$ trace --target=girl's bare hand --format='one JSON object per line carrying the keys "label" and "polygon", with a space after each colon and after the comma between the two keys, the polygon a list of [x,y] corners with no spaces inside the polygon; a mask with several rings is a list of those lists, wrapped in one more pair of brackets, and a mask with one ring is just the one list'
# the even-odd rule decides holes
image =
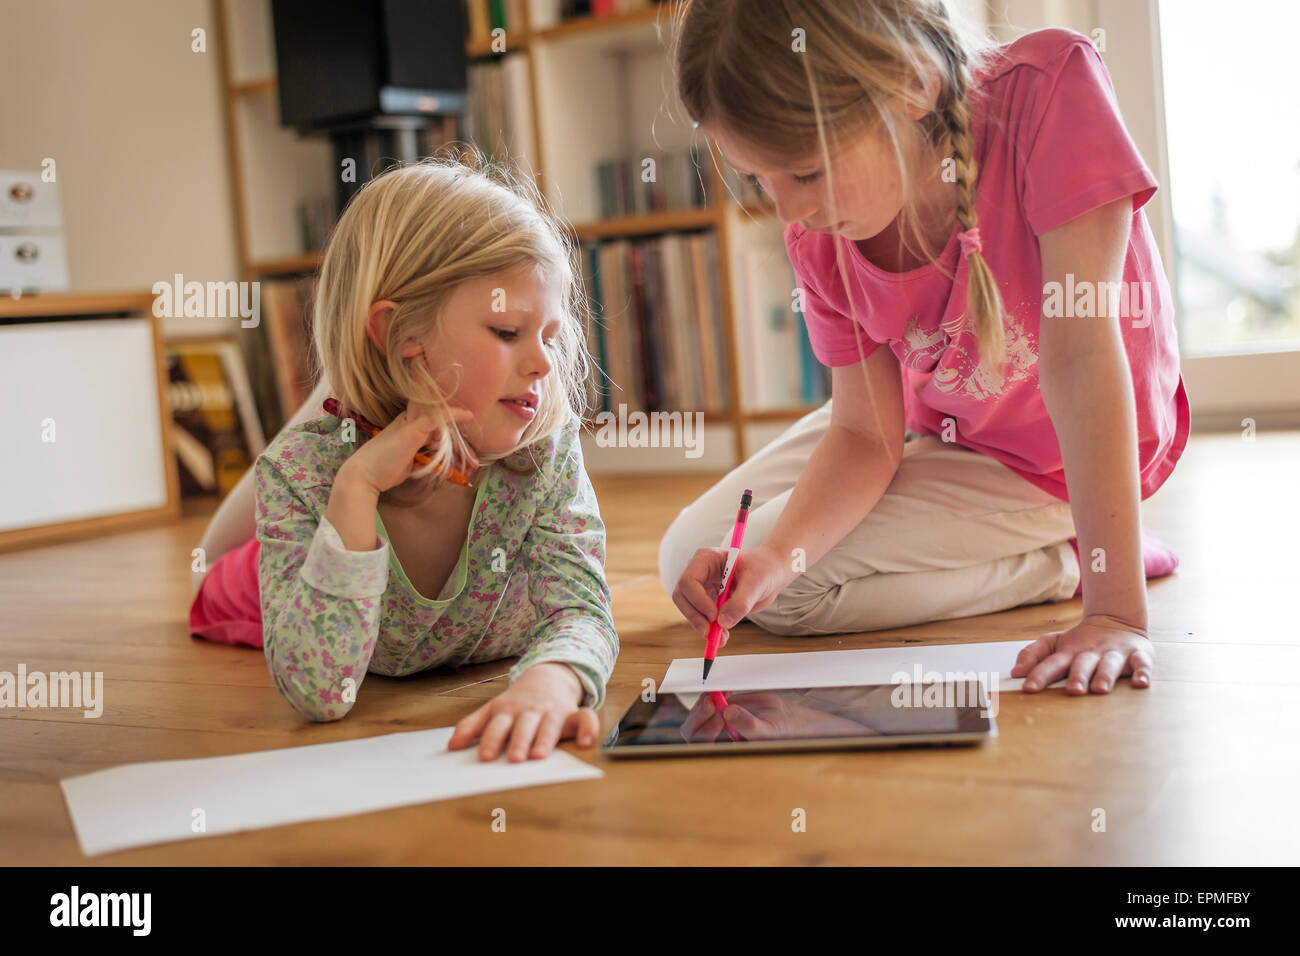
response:
{"label": "girl's bare hand", "polygon": [[1022,690],[1033,693],[1068,675],[1067,694],[1109,693],[1119,677],[1132,674],[1131,685],[1140,688],[1150,686],[1155,656],[1154,646],[1143,630],[1110,617],[1093,615],[1064,631],[1048,633],[1021,651],[1011,672],[1013,678],[1027,675]]}
{"label": "girl's bare hand", "polygon": [[532,666],[521,675],[512,686],[459,722],[448,744],[450,750],[464,749],[480,737],[479,760],[494,761],[508,742],[508,759],[513,762],[547,757],[561,739],[574,738],[579,747],[588,748],[594,745],[599,729],[599,719],[593,709],[577,706],[583,695],[582,686],[572,668],[560,663],[543,663]]}

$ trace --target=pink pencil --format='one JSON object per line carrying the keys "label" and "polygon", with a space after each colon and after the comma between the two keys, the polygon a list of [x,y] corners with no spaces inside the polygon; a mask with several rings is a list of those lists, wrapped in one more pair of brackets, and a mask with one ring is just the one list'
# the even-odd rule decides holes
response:
{"label": "pink pencil", "polygon": [[733,729],[727,722],[723,713],[728,705],[727,699],[725,693],[718,691],[710,692],[710,699],[717,712],[722,718],[724,728],[730,737],[734,742],[740,742],[741,738],[739,738]]}
{"label": "pink pencil", "polygon": [[[746,526],[749,509],[752,502],[752,490],[746,489],[743,494],[733,529],[730,546],[717,601],[717,608],[721,608],[731,594],[735,571],[738,560]],[[715,614],[715,620],[711,623],[707,638],[703,667],[703,679],[707,680],[710,671],[715,659],[721,638],[722,628],[717,622]]]}

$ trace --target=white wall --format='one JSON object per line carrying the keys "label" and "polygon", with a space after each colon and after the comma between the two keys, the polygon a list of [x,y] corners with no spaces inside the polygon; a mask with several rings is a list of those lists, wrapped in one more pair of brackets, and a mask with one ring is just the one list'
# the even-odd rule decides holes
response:
{"label": "white wall", "polygon": [[[45,156],[56,160],[73,292],[143,289],[178,272],[200,281],[238,279],[215,25],[209,0],[46,0],[42,2],[0,1],[0,169],[39,169]],[[191,29],[207,29],[207,53],[191,53]]]}

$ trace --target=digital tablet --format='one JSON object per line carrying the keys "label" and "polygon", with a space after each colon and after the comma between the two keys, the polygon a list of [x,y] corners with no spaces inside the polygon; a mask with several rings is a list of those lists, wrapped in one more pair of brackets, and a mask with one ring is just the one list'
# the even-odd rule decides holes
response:
{"label": "digital tablet", "polygon": [[610,757],[622,757],[917,746],[972,745],[996,736],[997,729],[982,682],[972,681],[925,685],[899,684],[821,688],[691,693],[660,693],[652,700],[640,699],[626,712],[604,747]]}

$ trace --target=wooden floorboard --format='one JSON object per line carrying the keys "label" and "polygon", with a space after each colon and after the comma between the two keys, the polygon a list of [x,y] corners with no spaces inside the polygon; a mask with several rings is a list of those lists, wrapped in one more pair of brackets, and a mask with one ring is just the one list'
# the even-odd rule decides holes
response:
{"label": "wooden floorboard", "polygon": [[[0,671],[102,670],[105,708],[97,720],[70,710],[0,709],[0,859],[42,864],[659,863],[818,864],[1293,864],[1300,847],[1300,768],[1295,757],[1300,728],[1300,633],[1295,606],[1300,432],[1195,436],[1168,485],[1144,505],[1144,524],[1180,554],[1181,569],[1149,587],[1151,631],[1158,650],[1156,681],[1144,692],[1122,684],[1109,696],[1001,695],[998,739],[980,748],[611,762],[565,745],[570,752],[604,766],[604,779],[527,789],[83,858],[57,782],[64,777],[130,762],[230,754],[451,725],[504,687],[510,660],[403,679],[368,677],[354,711],[339,723],[315,725],[302,721],[276,694],[260,652],[197,641],[187,635],[191,556],[207,520],[200,513],[165,526],[0,556]],[[656,543],[678,509],[712,482],[700,475],[595,479],[608,530],[608,567],[622,649],[601,718],[607,730],[651,677],[657,683],[674,657],[699,656],[700,646],[657,581]],[[1078,600],[892,631],[816,638],[779,638],[747,625],[735,630],[730,649],[752,653],[983,640],[1029,640],[1079,619]],[[492,833],[492,810],[507,809],[507,832]],[[807,812],[807,832],[791,832],[794,809]],[[1106,813],[1106,832],[1092,829],[1097,809]]]}

